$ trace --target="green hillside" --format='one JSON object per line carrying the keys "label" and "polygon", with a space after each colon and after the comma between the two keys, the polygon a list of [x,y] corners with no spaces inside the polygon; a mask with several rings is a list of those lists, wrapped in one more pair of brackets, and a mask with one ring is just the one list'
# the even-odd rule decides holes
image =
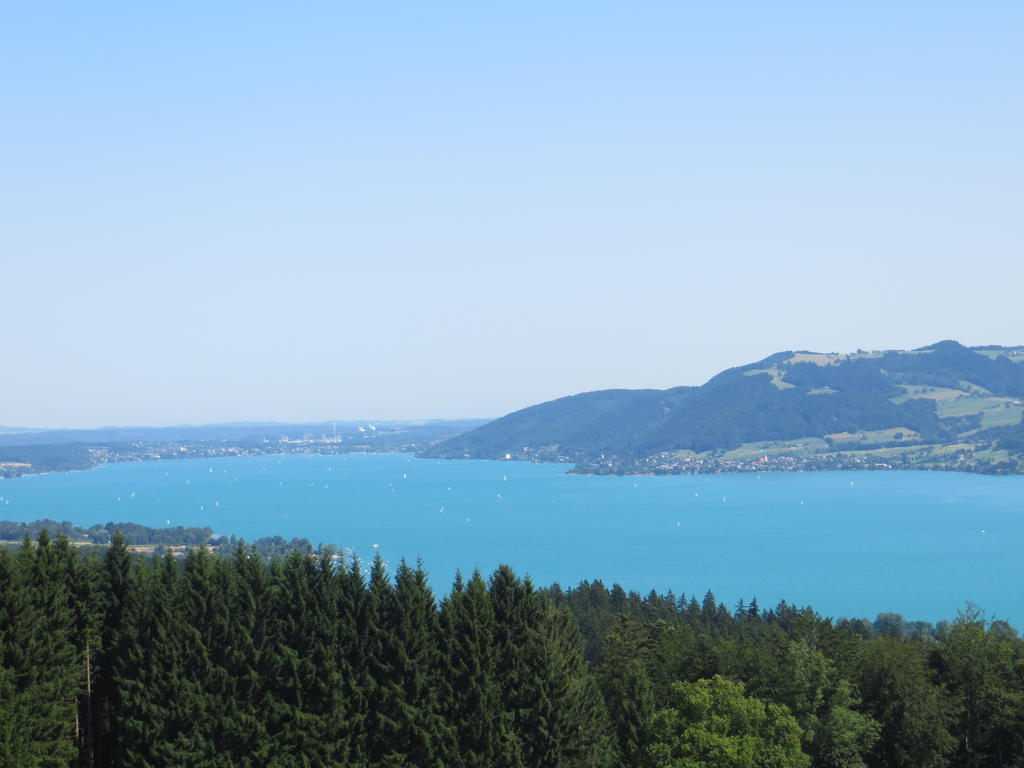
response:
{"label": "green hillside", "polygon": [[837,354],[783,351],[755,363],[723,371],[701,386],[656,390],[607,390],[574,395],[527,408],[440,443],[423,455],[450,458],[514,458],[578,463],[580,472],[679,472],[908,466],[995,472],[1020,472],[1024,447],[1024,348],[985,347],[969,348],[953,341],[944,341],[918,350]]}

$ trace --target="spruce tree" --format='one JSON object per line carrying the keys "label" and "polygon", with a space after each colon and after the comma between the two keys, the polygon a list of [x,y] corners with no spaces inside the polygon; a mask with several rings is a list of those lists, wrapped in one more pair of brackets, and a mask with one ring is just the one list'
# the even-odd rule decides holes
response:
{"label": "spruce tree", "polygon": [[650,741],[650,730],[655,709],[653,689],[644,665],[649,662],[648,654],[650,641],[645,628],[624,616],[619,616],[616,628],[608,634],[603,654],[604,660],[600,670],[600,684],[618,742],[619,762],[625,768],[644,768],[649,765],[648,748]]}
{"label": "spruce tree", "polygon": [[519,580],[507,566],[501,566],[491,578],[490,591],[496,621],[499,658],[498,669],[503,708],[515,737],[502,759],[540,768],[560,768],[564,766],[600,766],[609,763],[608,723],[599,690],[584,661],[581,638],[570,616],[554,607],[534,590],[529,580]]}
{"label": "spruce tree", "polygon": [[396,594],[394,624],[400,641],[405,709],[405,716],[410,725],[405,731],[407,737],[405,753],[410,761],[428,768],[432,766],[443,766],[445,757],[454,743],[454,731],[440,713],[441,703],[439,693],[442,684],[440,638],[436,601],[421,563],[414,569],[402,562],[396,575]]}
{"label": "spruce tree", "polygon": [[214,584],[214,561],[209,549],[204,545],[196,550],[189,550],[184,559],[182,578],[178,582],[174,623],[174,640],[179,664],[176,677],[179,688],[175,698],[173,720],[177,726],[175,733],[168,733],[168,755],[174,763],[217,765],[218,750],[215,740],[217,730],[222,723],[224,702],[221,697],[225,688],[224,673],[216,664],[217,644],[223,636],[227,619],[225,597]]}
{"label": "spruce tree", "polygon": [[347,567],[339,568],[336,596],[336,650],[341,673],[340,690],[342,709],[336,726],[343,741],[344,751],[343,756],[347,764],[358,767],[368,764],[367,733],[369,721],[372,686],[370,652],[370,634],[371,630],[370,599],[358,558],[353,558]]}
{"label": "spruce tree", "polygon": [[486,768],[498,764],[510,735],[501,711],[501,689],[497,678],[498,650],[495,642],[496,620],[487,587],[479,571],[475,571],[467,585],[458,574],[451,593],[442,606],[441,615],[444,679],[444,710],[447,720],[455,729],[455,748],[450,757],[450,765],[468,768]]}
{"label": "spruce tree", "polygon": [[137,632],[140,623],[138,613],[141,609],[132,579],[131,557],[121,531],[116,530],[104,559],[103,579],[100,587],[102,618],[99,634],[99,649],[95,655],[96,665],[95,705],[91,708],[96,719],[93,731],[95,738],[94,752],[99,765],[120,768],[127,765],[126,754],[127,743],[123,730],[125,715],[122,707],[125,687],[136,677],[141,649]]}
{"label": "spruce tree", "polygon": [[39,766],[40,751],[31,738],[30,721],[33,716],[26,689],[26,676],[22,669],[28,662],[23,653],[28,646],[36,617],[29,603],[29,589],[6,548],[0,548],[0,766]]}
{"label": "spruce tree", "polygon": [[608,737],[609,723],[599,689],[584,660],[582,642],[571,615],[550,605],[541,605],[540,622],[530,633],[524,656],[526,671],[524,685],[531,707],[520,722],[524,756],[527,765],[548,766],[552,768],[585,768],[609,765],[611,756],[611,745]]}
{"label": "spruce tree", "polygon": [[533,704],[527,685],[530,675],[527,660],[527,644],[540,622],[540,606],[529,583],[520,581],[509,566],[501,565],[489,579],[489,592],[495,619],[495,640],[497,659],[496,674],[500,692],[503,731],[508,735],[502,742],[497,764],[506,768],[519,768],[530,764],[524,750],[523,738],[524,722]]}
{"label": "spruce tree", "polygon": [[6,688],[14,690],[15,713],[24,713],[23,732],[16,737],[25,747],[19,749],[28,759],[26,766],[54,766],[68,764],[77,753],[74,732],[79,684],[78,657],[71,638],[74,617],[70,604],[68,561],[61,556],[60,546],[54,546],[45,527],[40,533],[35,547],[27,538],[18,554],[13,582],[15,591],[24,590],[24,598],[17,598],[7,607],[14,610],[12,631],[3,644],[8,661],[2,665],[8,668]]}
{"label": "spruce tree", "polygon": [[138,601],[144,608],[136,613],[140,620],[137,626],[138,645],[141,650],[134,677],[121,681],[121,711],[126,763],[134,768],[153,768],[173,764],[178,757],[174,744],[181,732],[190,728],[188,712],[184,710],[182,693],[184,675],[180,661],[179,644],[181,614],[178,608],[179,586],[179,564],[171,553],[159,558],[154,557],[148,567],[139,569],[133,582]]}
{"label": "spruce tree", "polygon": [[91,768],[95,762],[94,750],[95,740],[92,731],[94,721],[95,687],[98,679],[97,658],[101,642],[103,563],[99,558],[90,557],[79,563],[76,552],[70,543],[65,540],[63,546],[65,551],[63,556],[69,563],[71,578],[70,585],[74,617],[73,642],[78,652],[79,679],[78,713],[76,722],[78,755],[77,765]]}
{"label": "spruce tree", "polygon": [[366,638],[368,673],[366,734],[365,751],[368,764],[372,766],[394,765],[402,757],[391,748],[398,737],[399,722],[396,718],[395,705],[401,694],[396,690],[393,651],[396,641],[392,636],[391,617],[394,613],[394,587],[388,578],[383,560],[379,553],[375,557],[369,574]]}
{"label": "spruce tree", "polygon": [[334,607],[323,600],[323,580],[332,578],[330,571],[320,571],[310,552],[291,551],[281,566],[275,565],[273,579],[274,641],[269,667],[272,686],[269,729],[270,751],[273,762],[285,765],[325,766],[330,764],[332,752],[337,748],[327,728],[342,686],[328,648],[332,632],[329,613]]}
{"label": "spruce tree", "polygon": [[387,746],[377,757],[385,765],[413,765],[424,768],[441,768],[451,740],[450,730],[439,714],[438,690],[440,686],[438,636],[434,598],[421,568],[412,569],[404,560],[397,569],[394,588],[387,600],[381,604],[386,610],[381,614],[380,631],[380,650],[385,663],[380,666],[376,678],[381,721],[389,733]]}

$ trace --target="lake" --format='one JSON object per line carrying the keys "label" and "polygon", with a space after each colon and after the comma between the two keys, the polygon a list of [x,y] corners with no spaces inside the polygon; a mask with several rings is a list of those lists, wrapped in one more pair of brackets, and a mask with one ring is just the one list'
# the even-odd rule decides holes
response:
{"label": "lake", "polygon": [[47,517],[82,525],[126,520],[152,526],[212,526],[217,533],[253,538],[274,535],[352,547],[367,560],[378,550],[390,562],[421,557],[436,591],[446,592],[456,569],[490,571],[504,561],[542,585],[599,579],[645,593],[651,589],[702,596],[708,588],[729,605],[756,596],[763,607],[781,600],[810,605],[825,616],[873,616],[891,610],[914,620],[950,619],[970,599],[992,615],[1024,628],[1021,557],[1024,540],[1024,478],[926,472],[846,472],[647,477],[591,477],[566,475],[567,466],[509,462],[420,460],[404,454],[334,456],[293,455],[110,464],[91,471],[0,480],[0,519],[27,521]]}

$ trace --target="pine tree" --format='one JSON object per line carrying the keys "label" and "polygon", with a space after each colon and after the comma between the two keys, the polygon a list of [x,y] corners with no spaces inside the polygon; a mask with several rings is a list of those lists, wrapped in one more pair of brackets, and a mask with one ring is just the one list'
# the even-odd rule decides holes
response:
{"label": "pine tree", "polygon": [[264,764],[270,748],[266,725],[262,709],[267,692],[261,669],[270,647],[267,606],[270,598],[270,588],[266,569],[254,551],[239,541],[235,548],[231,563],[228,600],[230,619],[228,626],[229,634],[223,640],[226,647],[224,661],[231,684],[231,715],[225,721],[221,730],[221,748],[237,757],[238,766],[259,766]]}
{"label": "pine tree", "polygon": [[76,553],[70,543],[63,540],[64,558],[68,561],[71,578],[70,585],[74,618],[73,643],[78,651],[79,679],[78,713],[76,719],[76,745],[79,751],[77,765],[89,768],[94,765],[93,708],[95,703],[94,690],[97,679],[96,660],[101,641],[103,562],[93,556],[78,564]]}
{"label": "pine tree", "polygon": [[608,737],[609,725],[599,689],[584,660],[582,641],[571,615],[550,605],[541,605],[539,624],[531,631],[524,656],[526,665],[525,688],[532,705],[520,722],[524,756],[527,765],[588,768],[610,764],[611,751]]}
{"label": "pine tree", "polygon": [[635,768],[645,768],[650,764],[648,755],[655,704],[652,685],[645,671],[641,665],[634,663],[627,668],[623,677],[619,708],[613,718],[618,730],[621,759],[621,763],[624,767]]}
{"label": "pine tree", "polygon": [[502,759],[513,759],[528,767],[557,768],[571,766],[602,766],[609,762],[608,724],[599,690],[584,661],[581,638],[570,616],[545,601],[533,588],[529,580],[520,581],[507,566],[501,566],[491,578],[490,591],[496,619],[499,658],[498,669],[503,708],[516,738]]}
{"label": "pine tree", "polygon": [[274,638],[269,677],[273,682],[269,736],[272,761],[284,765],[328,766],[336,747],[327,726],[341,693],[341,683],[328,650],[333,631],[329,614],[334,609],[325,598],[324,580],[333,579],[330,570],[319,570],[311,552],[292,551],[282,565],[273,569]]}
{"label": "pine tree", "polygon": [[450,729],[440,716],[437,691],[440,686],[438,636],[434,599],[422,568],[413,569],[403,561],[397,570],[394,588],[381,604],[385,610],[379,615],[380,649],[384,663],[379,666],[375,679],[382,724],[389,735],[386,747],[377,757],[384,765],[415,765],[424,768],[440,767],[451,742]]}
{"label": "pine tree", "polygon": [[223,721],[223,708],[226,704],[221,697],[225,688],[224,671],[216,665],[217,646],[224,634],[227,617],[225,597],[214,583],[214,561],[209,549],[205,545],[196,550],[189,550],[184,559],[182,577],[179,581],[176,600],[177,609],[173,615],[174,640],[179,663],[176,676],[178,691],[173,706],[172,720],[178,727],[176,733],[168,733],[167,754],[173,763],[217,765],[218,754],[216,734]]}
{"label": "pine tree", "polygon": [[[6,548],[0,548],[0,766],[39,766],[40,753],[31,738],[30,720],[33,716],[25,689],[26,676],[22,670],[27,661],[23,654],[30,640],[36,617],[29,603],[29,591]],[[32,545],[27,542],[23,547]]]}
{"label": "pine tree", "polygon": [[477,570],[466,585],[458,574],[451,593],[442,606],[441,619],[443,640],[445,697],[444,712],[455,730],[456,747],[449,759],[451,765],[469,768],[486,768],[497,764],[510,737],[501,710],[501,691],[497,676],[498,650],[495,644],[496,621],[487,586]]}
{"label": "pine tree", "polygon": [[344,742],[344,758],[348,765],[365,766],[368,760],[367,731],[369,726],[370,706],[373,684],[371,676],[370,643],[371,622],[370,598],[358,558],[353,561],[339,570],[338,589],[336,593],[336,646],[341,674],[340,692],[342,704],[342,715],[336,726]]}
{"label": "pine tree", "polygon": [[505,768],[518,768],[529,765],[525,754],[522,733],[524,720],[533,703],[527,688],[529,673],[526,656],[526,647],[530,637],[540,622],[540,606],[533,593],[532,586],[519,580],[509,566],[501,565],[489,579],[489,592],[495,619],[495,642],[497,654],[496,672],[500,693],[503,729],[507,736],[502,742],[497,764]]}
{"label": "pine tree", "polygon": [[141,609],[132,579],[131,558],[121,531],[116,530],[104,559],[103,578],[100,589],[102,616],[99,634],[99,647],[95,655],[96,663],[95,705],[91,708],[95,718],[93,730],[95,741],[94,752],[98,765],[119,768],[128,764],[125,751],[127,744],[123,731],[125,714],[122,708],[124,688],[136,677],[141,648],[136,632],[140,623],[138,614]]}
{"label": "pine tree", "polygon": [[617,626],[608,636],[605,643],[604,660],[600,672],[600,685],[618,741],[619,761],[622,768],[644,768],[649,765],[648,750],[652,720],[655,708],[653,689],[645,668],[648,658],[650,640],[644,627],[620,615]]}
{"label": "pine tree", "polygon": [[35,547],[27,538],[16,558],[11,593],[4,611],[12,622],[2,643],[5,658],[0,667],[5,669],[3,686],[13,693],[11,708],[21,730],[12,739],[18,746],[14,748],[25,766],[55,766],[68,764],[77,753],[74,731],[79,683],[78,657],[72,639],[74,615],[70,605],[70,576],[68,559],[62,556],[62,544],[54,546],[45,527],[40,533]]}
{"label": "pine tree", "polygon": [[142,609],[136,612],[139,622],[136,628],[140,653],[133,677],[121,681],[121,711],[126,763],[134,768],[156,768],[174,763],[178,755],[173,745],[179,733],[190,728],[182,703],[183,676],[178,645],[181,615],[178,610],[179,584],[179,563],[168,552],[163,558],[153,559],[149,566],[138,571],[133,581],[136,598]]}
{"label": "pine tree", "polygon": [[368,764],[374,766],[394,764],[401,757],[391,748],[398,736],[399,723],[396,719],[394,703],[398,696],[394,682],[393,661],[391,654],[396,641],[391,635],[392,630],[390,620],[394,612],[393,604],[395,600],[394,587],[388,578],[383,560],[379,553],[375,557],[369,574],[366,641],[368,673],[366,734],[365,732],[365,752]]}

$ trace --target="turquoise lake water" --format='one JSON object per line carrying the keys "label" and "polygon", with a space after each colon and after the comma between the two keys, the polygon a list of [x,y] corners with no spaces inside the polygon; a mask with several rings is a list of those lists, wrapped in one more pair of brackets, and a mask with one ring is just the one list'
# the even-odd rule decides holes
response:
{"label": "turquoise lake water", "polygon": [[0,519],[26,521],[47,517],[82,524],[129,521],[150,525],[211,525],[216,532],[253,539],[273,534],[350,547],[367,560],[378,550],[391,562],[422,557],[436,591],[446,591],[457,568],[488,572],[504,561],[542,585],[598,579],[646,593],[651,589],[701,595],[709,588],[728,605],[756,595],[763,606],[782,600],[811,605],[825,616],[873,616],[882,611],[897,611],[914,620],[950,619],[970,599],[991,614],[1024,628],[1024,593],[1021,568],[1024,539],[1024,478],[921,472],[796,473],[666,477],[588,477],[565,475],[566,466],[508,462],[419,460],[404,454],[333,456],[274,456],[113,464],[91,471],[0,480]]}

